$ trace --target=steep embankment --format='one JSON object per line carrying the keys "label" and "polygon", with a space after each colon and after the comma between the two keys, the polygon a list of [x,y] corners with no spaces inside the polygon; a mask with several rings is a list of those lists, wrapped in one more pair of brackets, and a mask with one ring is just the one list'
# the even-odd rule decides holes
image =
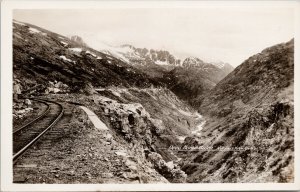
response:
{"label": "steep embankment", "polygon": [[76,103],[87,107],[94,111],[107,126],[114,142],[113,145],[117,148],[126,147],[126,154],[135,154],[135,161],[136,166],[142,166],[141,162],[148,161],[156,171],[170,182],[186,182],[186,174],[182,171],[178,165],[180,159],[171,151],[167,149],[171,145],[180,145],[182,142],[182,138],[189,136],[199,122],[199,120],[196,112],[177,98],[172,92],[166,89],[149,88],[143,89],[131,88],[130,89],[112,87],[111,88],[97,89],[99,94],[84,96],[81,94],[63,94],[57,95],[51,94],[46,96],[62,102],[66,102]]}
{"label": "steep embankment", "polygon": [[212,90],[203,101],[199,109],[205,116],[207,122],[203,129],[199,138],[195,139],[186,140],[185,144],[191,146],[200,146],[215,149],[213,150],[206,150],[195,153],[188,152],[189,158],[186,158],[182,165],[183,170],[188,174],[188,182],[292,182],[294,177],[293,167],[294,155],[294,108],[293,91],[294,69],[294,43],[292,39],[291,41],[268,48],[264,50],[260,53],[249,58],[231,73],[214,88]]}

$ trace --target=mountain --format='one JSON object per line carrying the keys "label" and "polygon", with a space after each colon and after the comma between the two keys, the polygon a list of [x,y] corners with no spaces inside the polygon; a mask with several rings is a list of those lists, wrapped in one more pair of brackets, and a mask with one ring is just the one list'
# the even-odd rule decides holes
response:
{"label": "mountain", "polygon": [[38,84],[45,86],[50,82],[59,81],[64,83],[69,86],[71,90],[83,90],[86,84],[88,83],[95,87],[120,86],[129,87],[133,86],[142,87],[148,87],[152,85],[157,85],[161,84],[143,72],[131,66],[116,58],[88,47],[79,36],[74,36],[70,38],[60,35],[30,24],[13,21],[13,62],[14,76],[24,83],[24,88],[29,88]]}
{"label": "mountain", "polygon": [[234,70],[234,67],[232,66],[228,63],[222,61],[218,61],[216,62],[209,62],[212,64],[221,69],[226,73],[228,74]]}
{"label": "mountain", "polygon": [[164,78],[160,81],[165,81],[169,89],[171,90],[182,99],[189,101],[191,105],[195,106],[197,102],[193,101],[198,97],[200,97],[206,93],[211,89],[222,79],[229,73],[233,70],[232,66],[228,64],[218,65],[210,63],[205,62],[200,59],[196,57],[189,57],[184,60],[181,66],[175,68],[168,72],[166,72]]}
{"label": "mountain", "polygon": [[293,176],[294,156],[294,106],[293,89],[294,83],[294,39],[288,42],[276,45],[268,48],[246,60],[232,72],[222,80],[210,91],[202,97],[199,108],[201,115],[203,115],[206,122],[198,137],[186,139],[184,145],[193,146],[211,147],[215,150],[207,150],[194,153],[185,153],[181,154],[185,159],[182,164],[182,168],[188,175],[188,182],[292,182],[294,178]]}
{"label": "mountain", "polygon": [[182,66],[185,68],[191,68],[192,70],[196,70],[206,74],[209,77],[214,76],[215,82],[219,82],[222,79],[234,69],[230,64],[222,62],[217,62],[211,63],[205,62],[202,60],[196,57],[188,57],[183,61]]}
{"label": "mountain", "polygon": [[145,48],[137,48],[131,45],[127,44],[119,46],[112,46],[102,43],[97,46],[97,49],[100,51],[117,58],[131,65],[141,65],[143,66],[148,65],[152,65],[154,64],[163,66],[166,65],[180,65],[180,59],[178,59],[167,51],[163,50],[157,50],[151,49],[149,50]]}
{"label": "mountain", "polygon": [[144,72],[151,77],[158,80],[159,82],[163,82],[165,86],[175,93],[179,97],[184,100],[190,101],[214,87],[220,80],[233,70],[233,68],[230,64],[221,62],[215,63],[208,63],[201,60],[199,58],[193,57],[186,58],[183,62],[167,51],[142,48],[137,48],[131,45],[113,46],[102,44],[98,46],[100,51],[118,59]]}
{"label": "mountain", "polygon": [[164,67],[180,66],[188,68],[192,66],[201,68],[205,66],[209,68],[212,65],[222,70],[227,74],[231,72],[234,68],[229,64],[221,61],[215,62],[205,62],[196,57],[192,57],[186,58],[183,62],[175,56],[169,52],[165,50],[158,50],[143,48],[137,48],[131,45],[127,44],[119,46],[112,46],[102,43],[101,45],[97,46],[100,51],[115,57],[131,65],[138,65],[147,66],[155,64]]}
{"label": "mountain", "polygon": [[75,36],[71,36],[70,39],[70,40],[75,42],[81,46],[83,47],[87,46],[87,45],[80,36],[74,35]]}

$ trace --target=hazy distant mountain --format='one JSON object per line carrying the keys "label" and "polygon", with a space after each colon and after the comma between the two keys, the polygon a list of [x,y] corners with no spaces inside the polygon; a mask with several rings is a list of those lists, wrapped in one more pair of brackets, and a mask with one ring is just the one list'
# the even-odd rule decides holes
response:
{"label": "hazy distant mountain", "polygon": [[186,58],[183,62],[174,55],[169,52],[165,50],[158,50],[143,48],[137,48],[131,45],[127,44],[120,46],[112,46],[105,44],[99,45],[100,49],[98,50],[115,57],[129,64],[134,65],[147,65],[154,64],[164,66],[175,66],[192,67],[190,66],[199,67],[204,67],[200,64],[206,64],[205,66],[209,66],[208,64],[211,64],[222,70],[226,73],[231,72],[234,68],[230,64],[222,62],[223,61],[208,63],[210,62],[205,62],[195,57]]}
{"label": "hazy distant mountain", "polygon": [[75,42],[84,47],[84,46],[88,46],[87,45],[80,36],[74,35],[75,36],[71,36],[70,39]]}
{"label": "hazy distant mountain", "polygon": [[186,68],[197,68],[198,70],[205,71],[209,73],[218,70],[222,71],[220,75],[221,80],[223,78],[234,69],[230,64],[222,62],[223,61],[217,62],[205,62],[202,60],[196,57],[188,57],[183,61],[182,66]]}
{"label": "hazy distant mountain", "polygon": [[142,48],[137,48],[131,45],[125,44],[127,45],[116,46],[112,46],[105,44],[101,43],[103,44],[97,46],[99,50],[100,51],[117,58],[131,65],[150,65],[154,64],[163,66],[170,65],[175,66],[180,65],[180,59],[178,59],[167,51],[163,50],[158,50]]}
{"label": "hazy distant mountain", "polygon": [[221,69],[226,73],[228,73],[228,74],[234,70],[234,67],[228,63],[220,61],[216,61],[218,62],[209,62],[212,64]]}

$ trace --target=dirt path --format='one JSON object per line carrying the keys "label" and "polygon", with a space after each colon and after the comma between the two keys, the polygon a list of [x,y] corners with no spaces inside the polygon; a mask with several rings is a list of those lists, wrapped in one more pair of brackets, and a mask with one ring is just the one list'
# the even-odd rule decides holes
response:
{"label": "dirt path", "polygon": [[102,130],[108,130],[107,126],[103,123],[95,113],[89,109],[83,106],[80,106],[81,110],[82,108],[88,116],[88,117],[91,121],[95,127],[96,128]]}

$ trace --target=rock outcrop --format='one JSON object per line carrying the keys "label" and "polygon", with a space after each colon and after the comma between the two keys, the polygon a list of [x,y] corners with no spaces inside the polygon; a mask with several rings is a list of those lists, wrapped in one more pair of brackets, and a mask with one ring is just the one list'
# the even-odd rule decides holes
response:
{"label": "rock outcrop", "polygon": [[144,147],[149,149],[152,148],[155,138],[163,132],[165,128],[160,120],[151,118],[149,114],[142,105],[138,103],[124,104],[108,98],[100,96],[96,96],[94,100],[97,105],[103,110],[105,115],[110,118],[110,122],[113,128],[124,137],[126,141],[133,143],[137,141],[141,142]]}
{"label": "rock outcrop", "polygon": [[166,178],[173,183],[185,183],[187,175],[181,170],[179,166],[173,163],[172,161],[167,163],[168,162],[165,162],[160,154],[153,152],[149,154],[148,153],[148,158],[151,163],[153,164],[155,169]]}

